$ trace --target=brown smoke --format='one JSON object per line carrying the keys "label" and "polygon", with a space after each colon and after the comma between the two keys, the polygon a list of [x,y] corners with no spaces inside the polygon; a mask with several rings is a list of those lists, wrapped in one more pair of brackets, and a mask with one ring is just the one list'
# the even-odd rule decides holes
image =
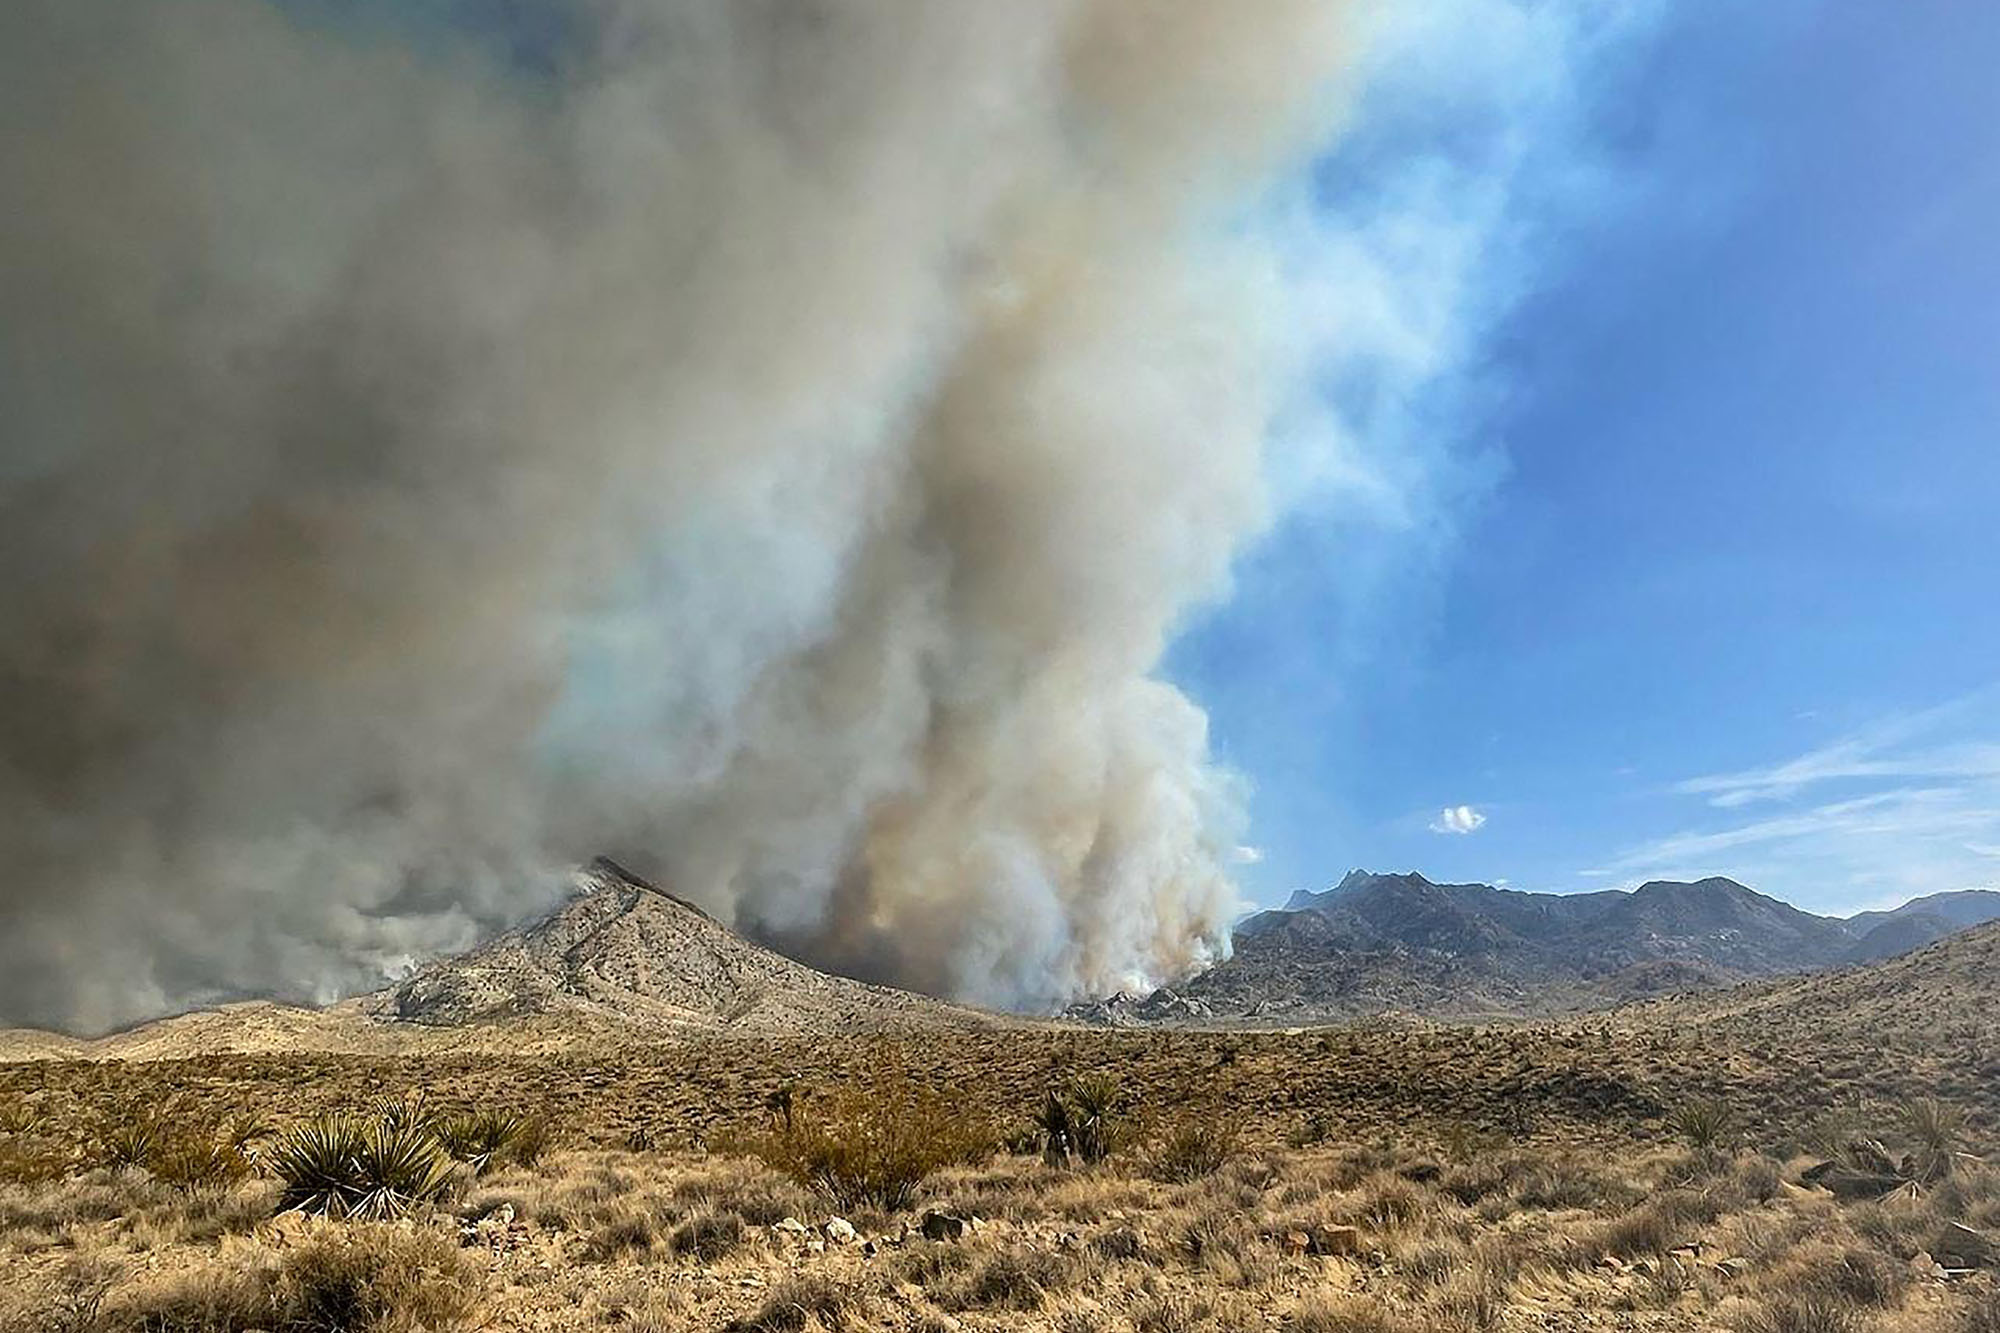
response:
{"label": "brown smoke", "polygon": [[1347,9],[1328,0],[843,3],[578,3],[549,65],[508,63],[474,40],[301,18],[261,0],[17,0],[0,15],[0,523],[0,1019],[94,1029],[229,995],[331,998],[544,906],[569,860],[636,849],[680,891],[820,961],[979,1001],[1028,1005],[1187,969],[1221,944],[1240,794],[1208,758],[1202,711],[1152,673],[1180,616],[1223,588],[1233,550],[1265,520],[1259,457],[1284,373],[1270,259],[1244,212],[1329,131],[1352,41]]}

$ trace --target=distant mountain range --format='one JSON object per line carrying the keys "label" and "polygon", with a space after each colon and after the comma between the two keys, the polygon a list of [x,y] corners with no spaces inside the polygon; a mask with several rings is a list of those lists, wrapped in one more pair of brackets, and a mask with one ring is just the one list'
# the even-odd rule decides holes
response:
{"label": "distant mountain range", "polygon": [[1880,961],[2000,916],[2000,892],[1975,890],[1918,898],[1892,911],[1864,913],[1845,919],[1813,915],[1726,878],[1648,882],[1639,888],[1568,895],[1507,890],[1484,884],[1437,884],[1417,873],[1379,874],[1356,869],[1326,892],[1296,892],[1283,908],[1257,914],[1238,924],[1233,957],[1182,986],[1142,998],[1121,996],[1072,1010],[1074,1016],[1108,1022],[1257,1018],[1272,1020],[1346,1018],[1397,1012],[1452,1018],[1535,1016],[1575,1012],[1744,981]]}

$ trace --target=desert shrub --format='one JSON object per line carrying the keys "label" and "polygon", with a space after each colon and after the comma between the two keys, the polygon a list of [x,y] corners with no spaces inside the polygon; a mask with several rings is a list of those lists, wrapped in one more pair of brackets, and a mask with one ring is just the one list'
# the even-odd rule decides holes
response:
{"label": "desert shrub", "polygon": [[158,1148],[165,1128],[162,1116],[149,1113],[115,1117],[99,1126],[94,1137],[96,1145],[92,1158],[94,1165],[113,1170],[140,1169],[146,1167]]}
{"label": "desert shrub", "polygon": [[193,1134],[160,1139],[145,1164],[156,1178],[169,1185],[186,1190],[221,1188],[247,1178],[252,1172],[252,1165],[243,1147],[227,1138],[210,1138]]}
{"label": "desert shrub", "polygon": [[1409,1326],[1381,1304],[1364,1296],[1341,1294],[1314,1294],[1301,1300],[1288,1327],[1292,1333],[1409,1333]]}
{"label": "desert shrub", "polygon": [[1862,1315],[1855,1307],[1837,1297],[1819,1293],[1793,1293],[1781,1295],[1746,1316],[1742,1325],[1745,1333],[1858,1333],[1864,1326]]}
{"label": "desert shrub", "polygon": [[713,1262],[744,1244],[746,1230],[743,1218],[732,1212],[702,1209],[689,1216],[668,1237],[668,1248],[673,1254],[689,1256],[702,1262]]}
{"label": "desert shrub", "polygon": [[1780,1194],[1782,1185],[1782,1172],[1778,1163],[1762,1155],[1742,1157],[1735,1165],[1728,1182],[1728,1189],[1745,1204],[1761,1204],[1770,1202]]}
{"label": "desert shrub", "polygon": [[453,1159],[471,1166],[476,1175],[484,1175],[487,1171],[508,1161],[531,1167],[545,1151],[548,1134],[543,1118],[500,1110],[484,1110],[440,1119],[434,1125],[434,1135],[445,1152]]}
{"label": "desert shrub", "polygon": [[799,1333],[815,1320],[826,1329],[837,1329],[845,1325],[847,1312],[856,1304],[855,1294],[848,1288],[821,1276],[793,1276],[776,1287],[759,1310],[748,1318],[735,1320],[725,1326],[725,1333]]}
{"label": "desert shrub", "polygon": [[476,1313],[481,1290],[477,1272],[452,1240],[440,1234],[383,1225],[363,1225],[321,1232],[275,1260],[218,1265],[108,1300],[95,1328],[103,1333],[244,1333],[256,1329],[281,1329],[288,1333],[379,1333],[407,1329],[439,1330],[460,1326]]}
{"label": "desert shrub", "polygon": [[1856,1305],[1876,1308],[1888,1306],[1899,1301],[1910,1284],[1911,1274],[1906,1264],[1898,1263],[1879,1251],[1851,1245],[1808,1276],[1806,1285],[1830,1297],[1835,1297]]}
{"label": "desert shrub", "polygon": [[1432,1198],[1424,1188],[1395,1175],[1382,1174],[1371,1178],[1361,1185],[1358,1198],[1336,1212],[1336,1220],[1346,1223],[1364,1225],[1379,1231],[1391,1231],[1410,1224],[1424,1215]]}
{"label": "desert shrub", "polygon": [[947,1308],[955,1310],[990,1309],[1029,1311],[1040,1309],[1048,1294],[1073,1285],[1076,1267],[1068,1257],[1048,1250],[1008,1249],[991,1255],[955,1280],[944,1283],[932,1296]]}
{"label": "desert shrub", "polygon": [[595,1262],[603,1262],[634,1254],[643,1255],[652,1249],[656,1239],[655,1229],[652,1219],[643,1212],[627,1209],[614,1214],[594,1227],[585,1238],[583,1252],[586,1259]]}
{"label": "desert shrub", "polygon": [[973,1256],[967,1249],[954,1245],[929,1244],[903,1250],[896,1258],[895,1268],[900,1278],[927,1290],[963,1272],[974,1264]]}
{"label": "desert shrub", "polygon": [[1253,1287],[1267,1281],[1278,1267],[1277,1252],[1263,1235],[1257,1218],[1239,1209],[1220,1204],[1197,1214],[1182,1227],[1180,1238],[1188,1259],[1216,1281],[1226,1286]]}
{"label": "desert shrub", "polygon": [[1101,1257],[1114,1261],[1129,1261],[1143,1258],[1145,1251],[1144,1243],[1138,1232],[1129,1226],[1122,1225],[1100,1233],[1093,1238],[1092,1246]]}
{"label": "desert shrub", "polygon": [[1147,1162],[1147,1174],[1157,1180],[1173,1183],[1186,1183],[1212,1175],[1231,1159],[1236,1150],[1237,1130],[1233,1123],[1214,1117],[1190,1117],[1171,1126],[1152,1149]]}
{"label": "desert shrub", "polygon": [[872,1205],[888,1209],[907,1208],[924,1179],[943,1168],[986,1160],[995,1151],[996,1137],[991,1125],[939,1094],[897,1078],[815,1098],[795,1108],[792,1123],[752,1135],[726,1138],[716,1145],[720,1150],[753,1157],[785,1175],[827,1195],[844,1208]]}
{"label": "desert shrub", "polygon": [[183,1190],[220,1188],[237,1182],[253,1173],[249,1146],[261,1131],[261,1123],[252,1117],[238,1115],[218,1130],[196,1119],[171,1103],[163,1107],[112,1114],[97,1123],[89,1156],[92,1164],[110,1170],[145,1170],[160,1181]]}
{"label": "desert shrub", "polygon": [[1234,1333],[1245,1326],[1239,1312],[1218,1302],[1217,1298],[1203,1293],[1173,1293],[1161,1292],[1149,1295],[1133,1307],[1129,1314],[1135,1333]]}
{"label": "desert shrub", "polygon": [[267,1263],[253,1267],[226,1269],[220,1265],[143,1286],[135,1291],[122,1291],[106,1301],[93,1324],[77,1325],[106,1333],[243,1333],[272,1326],[283,1313],[278,1306],[275,1266]]}
{"label": "desert shrub", "polygon": [[389,1327],[443,1329],[469,1319],[479,1304],[480,1286],[477,1272],[455,1242],[440,1233],[376,1224],[323,1233],[285,1256],[276,1283],[276,1306],[284,1315],[278,1326],[303,1333],[357,1333]]}
{"label": "desert shrub", "polygon": [[1685,1242],[1697,1226],[1713,1220],[1720,1212],[1719,1202],[1706,1192],[1672,1189],[1604,1225],[1596,1234],[1599,1249],[1605,1253],[1625,1258],[1661,1254]]}
{"label": "desert shrub", "polygon": [[1288,1130],[1285,1137],[1288,1145],[1295,1148],[1311,1147],[1326,1142],[1335,1136],[1338,1130],[1338,1123],[1329,1112],[1316,1109],[1309,1112],[1297,1123]]}
{"label": "desert shrub", "polygon": [[1507,1306],[1507,1284],[1495,1273],[1482,1267],[1459,1269],[1430,1300],[1429,1333],[1493,1333],[1503,1327]]}
{"label": "desert shrub", "polygon": [[22,1135],[11,1135],[0,1139],[0,1184],[15,1185],[33,1185],[55,1180],[67,1174],[70,1164],[69,1156],[52,1145]]}
{"label": "desert shrub", "polygon": [[1680,1105],[1671,1115],[1670,1124],[1674,1132],[1695,1152],[1706,1155],[1723,1151],[1734,1133],[1735,1119],[1732,1109],[1719,1099],[1698,1099]]}
{"label": "desert shrub", "polygon": [[1443,1285],[1468,1261],[1469,1252],[1466,1246],[1447,1237],[1428,1237],[1396,1256],[1399,1270],[1414,1285]]}
{"label": "desert shrub", "polygon": [[364,1119],[337,1112],[315,1118],[280,1135],[268,1155],[269,1165],[285,1186],[279,1208],[333,1216],[373,1219],[392,1217],[443,1197],[452,1185],[455,1164],[420,1120],[403,1114]]}

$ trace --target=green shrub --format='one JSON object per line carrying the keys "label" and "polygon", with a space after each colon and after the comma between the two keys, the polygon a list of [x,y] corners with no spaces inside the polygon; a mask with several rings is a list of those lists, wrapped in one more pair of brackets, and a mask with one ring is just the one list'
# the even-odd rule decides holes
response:
{"label": "green shrub", "polygon": [[998,1137],[987,1121],[966,1112],[949,1098],[897,1077],[799,1102],[790,1124],[745,1136],[725,1136],[716,1143],[717,1149],[756,1158],[783,1174],[830,1197],[843,1208],[871,1205],[887,1209],[908,1207],[922,1181],[940,1168],[982,1162],[994,1154]]}

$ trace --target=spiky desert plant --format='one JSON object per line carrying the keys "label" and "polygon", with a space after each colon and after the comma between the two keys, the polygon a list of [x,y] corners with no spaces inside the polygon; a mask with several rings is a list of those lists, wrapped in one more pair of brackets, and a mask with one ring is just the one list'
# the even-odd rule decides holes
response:
{"label": "spiky desert plant", "polygon": [[40,1124],[43,1117],[37,1108],[23,1098],[17,1097],[0,1098],[0,1133],[12,1135],[23,1135],[33,1132]]}
{"label": "spiky desert plant", "polygon": [[1906,1173],[1921,1183],[1931,1183],[1950,1177],[1956,1168],[1964,1122],[1963,1109],[1934,1097],[1911,1098],[1901,1109],[1902,1128],[1911,1145]]}
{"label": "spiky desert plant", "polygon": [[1682,1104],[1672,1115],[1671,1124],[1675,1132],[1696,1152],[1706,1155],[1718,1152],[1725,1147],[1734,1127],[1734,1114],[1730,1107],[1719,1099],[1699,1099]]}
{"label": "spiky desert plant", "polygon": [[343,1112],[326,1113],[280,1134],[268,1154],[268,1164],[285,1186],[279,1205],[280,1211],[295,1210],[310,1213],[342,1215],[348,1202],[360,1192],[357,1162],[364,1121]]}
{"label": "spiky desert plant", "polygon": [[482,1110],[437,1121],[435,1136],[449,1157],[471,1166],[476,1174],[484,1174],[493,1166],[510,1157],[518,1157],[516,1150],[537,1132],[536,1118],[504,1110]]}
{"label": "spiky desert plant", "polygon": [[220,1137],[191,1132],[164,1137],[157,1143],[145,1165],[163,1183],[188,1191],[223,1187],[251,1175],[252,1165],[244,1147],[226,1134]]}
{"label": "spiky desert plant", "polygon": [[112,1119],[101,1126],[97,1136],[96,1160],[99,1165],[115,1170],[147,1167],[158,1148],[162,1137],[162,1124],[158,1115],[142,1114]]}
{"label": "spiky desert plant", "polygon": [[435,1131],[441,1117],[430,1108],[426,1093],[420,1091],[398,1096],[387,1096],[376,1099],[370,1107],[369,1116],[372,1121],[394,1130]]}
{"label": "spiky desert plant", "polygon": [[1044,1103],[1037,1117],[1036,1126],[1041,1138],[1044,1160],[1048,1165],[1058,1167],[1070,1165],[1074,1160],[1077,1149],[1069,1105],[1055,1089],[1047,1091]]}
{"label": "spiky desert plant", "polygon": [[1111,1155],[1120,1137],[1117,1118],[1122,1108],[1121,1088],[1114,1076],[1100,1073],[1080,1077],[1071,1081],[1068,1094],[1078,1156],[1087,1163],[1102,1162]]}
{"label": "spiky desert plant", "polygon": [[281,1135],[269,1155],[270,1167],[285,1185],[279,1208],[340,1217],[375,1219],[398,1216],[419,1205],[440,1199],[450,1188],[456,1165],[431,1133],[407,1119],[364,1119],[337,1112],[316,1118]]}

